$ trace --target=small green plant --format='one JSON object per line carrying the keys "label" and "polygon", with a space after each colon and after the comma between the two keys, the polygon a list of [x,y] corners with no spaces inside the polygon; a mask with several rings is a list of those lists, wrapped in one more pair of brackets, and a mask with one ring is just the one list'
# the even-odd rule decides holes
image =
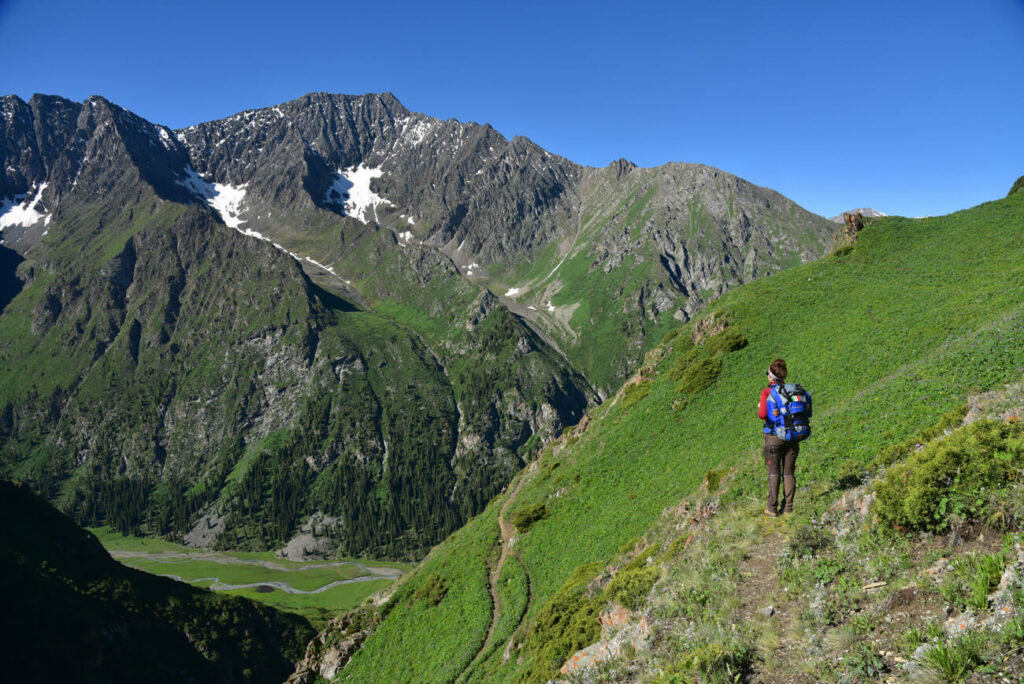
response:
{"label": "small green plant", "polygon": [[846,671],[853,681],[859,681],[864,679],[873,680],[880,679],[880,676],[889,670],[885,661],[868,642],[860,642],[845,655],[843,663]]}
{"label": "small green plant", "polygon": [[525,533],[538,521],[543,519],[547,516],[548,512],[546,505],[542,504],[532,504],[520,508],[515,511],[511,517],[511,521],[516,528],[521,533]]}
{"label": "small green plant", "polygon": [[417,601],[426,601],[433,606],[438,606],[447,594],[449,589],[447,581],[442,577],[435,573],[431,573],[415,593],[414,596]]}
{"label": "small green plant", "polygon": [[1002,553],[986,554],[980,557],[975,568],[975,572],[970,584],[970,590],[967,601],[968,606],[977,610],[984,610],[987,606],[987,596],[999,583],[1007,560]]}
{"label": "small green plant", "polygon": [[964,680],[976,667],[984,662],[982,651],[982,638],[976,634],[970,634],[953,641],[937,643],[922,656],[925,666],[938,676],[946,681],[955,682]]}
{"label": "small green plant", "polygon": [[926,636],[924,630],[920,627],[915,625],[910,627],[898,636],[896,642],[898,651],[905,657],[911,656],[921,644],[925,642]]}
{"label": "small green plant", "polygon": [[693,680],[695,674],[698,682],[721,683],[741,681],[752,665],[755,651],[751,645],[738,639],[733,639],[722,642],[712,642],[699,645],[683,654],[679,660],[668,667],[662,676],[654,681],[666,684]]}
{"label": "small green plant", "polygon": [[717,358],[703,358],[690,365],[682,375],[676,387],[677,392],[687,394],[695,394],[713,385],[722,371],[722,361]]}
{"label": "small green plant", "polygon": [[797,529],[789,540],[789,549],[792,556],[798,558],[805,556],[814,556],[818,552],[831,546],[833,539],[828,533],[813,525],[806,525]]}

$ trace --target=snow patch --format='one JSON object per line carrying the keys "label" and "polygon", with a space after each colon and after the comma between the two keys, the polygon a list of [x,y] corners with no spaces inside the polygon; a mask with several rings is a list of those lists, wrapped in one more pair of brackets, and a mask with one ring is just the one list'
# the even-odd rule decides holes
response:
{"label": "snow patch", "polygon": [[26,195],[15,196],[12,200],[4,199],[0,201],[0,231],[8,227],[14,226],[29,227],[44,219],[48,220],[49,216],[36,209],[43,193],[48,184],[44,182],[36,191],[31,200],[25,200]]}
{"label": "snow patch", "polygon": [[407,118],[405,127],[401,135],[408,138],[410,146],[415,146],[420,144],[433,127],[431,123],[427,121],[417,121],[410,127],[408,123],[411,120]]}
{"label": "snow patch", "polygon": [[265,240],[263,236],[253,231],[240,231],[239,226],[247,221],[240,218],[245,192],[246,184],[234,186],[228,184],[212,183],[204,179],[188,165],[184,170],[185,180],[179,180],[178,184],[186,188],[201,199],[218,213],[225,224],[242,232]]}
{"label": "snow patch", "polygon": [[411,225],[415,225],[415,221],[413,217],[412,216],[408,216],[410,217],[407,217],[407,222]]}
{"label": "snow patch", "polygon": [[521,291],[520,288],[512,288],[506,291],[505,296],[507,297],[513,297],[519,295]]}
{"label": "snow patch", "polygon": [[549,301],[546,306],[547,310],[550,312],[554,312],[555,308],[551,302]]}
{"label": "snow patch", "polygon": [[413,238],[413,234],[409,231],[405,231],[399,234],[399,238],[404,240],[409,243]]}
{"label": "snow patch", "polygon": [[338,175],[327,191],[325,199],[326,203],[340,207],[345,215],[355,218],[364,224],[368,224],[368,213],[372,208],[374,220],[379,222],[377,216],[377,207],[382,206],[394,206],[392,202],[372,191],[370,187],[372,180],[383,175],[383,171],[378,168],[368,168],[361,162],[358,167],[351,167],[338,171]]}
{"label": "snow patch", "polygon": [[538,310],[533,306],[529,306],[527,307],[529,310],[536,311]]}

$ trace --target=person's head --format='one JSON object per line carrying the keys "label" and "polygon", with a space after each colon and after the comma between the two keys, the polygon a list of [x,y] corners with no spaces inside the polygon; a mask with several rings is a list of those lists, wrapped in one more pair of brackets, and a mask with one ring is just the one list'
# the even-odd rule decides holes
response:
{"label": "person's head", "polygon": [[768,372],[770,379],[781,381],[785,380],[787,373],[786,360],[777,357],[770,365]]}

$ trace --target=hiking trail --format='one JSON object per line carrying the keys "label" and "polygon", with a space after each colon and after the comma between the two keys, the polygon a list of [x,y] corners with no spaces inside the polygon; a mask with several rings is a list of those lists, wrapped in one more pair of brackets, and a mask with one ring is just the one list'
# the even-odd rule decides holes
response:
{"label": "hiking trail", "polygon": [[500,535],[500,546],[501,550],[497,561],[491,570],[489,578],[489,590],[492,602],[492,616],[487,635],[480,649],[463,672],[459,679],[485,654],[492,642],[501,607],[498,592],[498,583],[502,569],[509,553],[509,543],[514,535],[515,526],[506,519],[506,514],[510,506],[517,498],[524,484],[530,477],[530,469],[520,479],[499,511],[498,520]]}

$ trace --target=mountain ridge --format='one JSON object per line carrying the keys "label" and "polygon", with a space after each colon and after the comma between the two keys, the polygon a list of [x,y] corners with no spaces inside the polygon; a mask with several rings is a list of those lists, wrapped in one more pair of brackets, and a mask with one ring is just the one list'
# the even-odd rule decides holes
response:
{"label": "mountain ridge", "polygon": [[[830,245],[832,227],[780,195],[707,167],[681,164],[642,170],[623,161],[601,170],[580,167],[518,136],[508,141],[491,127],[412,114],[392,96],[314,95],[171,132],[97,96],[79,104],[57,97],[3,98],[3,192],[22,199],[20,218],[5,212],[3,240],[26,258],[17,271],[25,287],[4,310],[6,383],[0,395],[3,472],[21,475],[84,521],[99,522],[121,509],[135,512],[120,522],[128,528],[186,535],[196,543],[260,547],[284,544],[313,514],[327,514],[335,541],[346,553],[416,557],[483,507],[541,443],[552,439],[615,388],[663,333],[736,284],[821,255]],[[73,359],[58,370],[47,367],[54,356]]]}

